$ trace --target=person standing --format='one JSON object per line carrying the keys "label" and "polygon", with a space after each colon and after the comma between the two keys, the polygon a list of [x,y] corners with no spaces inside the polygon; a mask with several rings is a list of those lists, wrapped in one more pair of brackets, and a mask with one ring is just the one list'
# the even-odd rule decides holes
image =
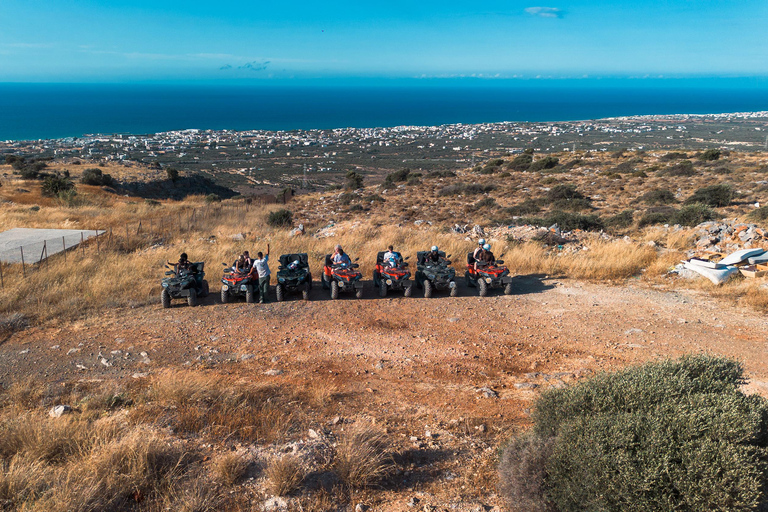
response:
{"label": "person standing", "polygon": [[259,251],[257,254],[257,258],[253,262],[253,267],[255,267],[258,273],[259,279],[258,281],[259,285],[259,303],[263,304],[268,302],[269,288],[271,273],[268,264],[268,259],[270,252],[270,246],[268,243],[266,255]]}

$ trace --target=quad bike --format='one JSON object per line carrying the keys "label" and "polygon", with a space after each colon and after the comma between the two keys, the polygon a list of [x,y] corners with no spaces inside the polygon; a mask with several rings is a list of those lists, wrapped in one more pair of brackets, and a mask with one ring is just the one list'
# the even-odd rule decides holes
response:
{"label": "quad bike", "polygon": [[[167,277],[162,280],[161,302],[164,309],[171,307],[171,299],[186,298],[189,306],[196,306],[199,298],[207,296],[209,292],[208,282],[204,279],[205,275],[204,270],[204,262],[191,263],[189,269],[174,269],[164,272]],[[171,268],[167,264],[165,268]]]}
{"label": "quad bike", "polygon": [[450,290],[450,296],[455,298],[458,294],[458,288],[455,279],[455,269],[449,266],[451,262],[447,259],[444,251],[438,251],[441,259],[438,263],[427,259],[431,251],[419,251],[417,254],[417,261],[416,284],[424,289],[424,298],[430,298],[435,290]]}
{"label": "quad bike", "polygon": [[389,290],[403,290],[404,297],[410,297],[412,293],[412,288],[413,282],[410,280],[411,274],[407,268],[409,263],[400,260],[398,264],[393,267],[383,260],[385,252],[379,252],[377,255],[376,266],[373,275],[373,279],[374,285],[378,287],[380,296],[384,298]]}
{"label": "quad bike", "polygon": [[237,272],[230,266],[223,262],[224,268],[224,274],[221,280],[222,284],[221,291],[221,302],[225,304],[229,302],[232,298],[236,297],[245,296],[246,303],[251,303],[255,302],[256,285],[252,281],[251,277],[245,272]]}
{"label": "quad bike", "polygon": [[301,291],[303,300],[308,300],[312,284],[312,277],[308,263],[308,255],[305,253],[297,253],[293,254],[285,254],[280,256],[280,265],[277,274],[276,295],[277,301],[284,301],[286,292],[294,292]]}
{"label": "quad bike", "polygon": [[475,260],[471,251],[467,257],[467,269],[465,275],[467,287],[477,286],[479,291],[479,296],[483,297],[487,295],[489,289],[493,288],[504,287],[504,294],[511,295],[513,290],[512,285],[512,280],[507,267],[503,266],[503,260],[497,260],[492,264],[482,263],[478,261],[478,267],[476,271],[474,267]]}
{"label": "quad bike", "polygon": [[357,263],[347,264],[333,264],[331,255],[326,255],[323,275],[321,276],[323,288],[330,289],[330,294],[332,299],[337,299],[340,291],[355,291],[355,296],[359,299],[363,297],[363,291],[362,274],[357,270],[359,266]]}

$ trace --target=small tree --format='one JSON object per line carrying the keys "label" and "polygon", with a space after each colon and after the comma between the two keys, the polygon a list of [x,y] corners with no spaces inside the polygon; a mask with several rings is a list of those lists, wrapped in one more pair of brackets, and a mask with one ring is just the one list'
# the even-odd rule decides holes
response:
{"label": "small tree", "polygon": [[267,222],[270,226],[277,227],[288,227],[292,225],[292,221],[293,219],[291,211],[286,209],[281,209],[269,213],[267,220]]}
{"label": "small tree", "polygon": [[721,155],[721,150],[713,148],[705,151],[700,155],[699,154],[699,159],[705,161],[715,161],[720,159]]}
{"label": "small tree", "polygon": [[362,175],[354,171],[348,171],[346,175],[346,180],[345,187],[349,190],[357,190],[363,188],[363,181],[364,179]]}
{"label": "small tree", "polygon": [[734,197],[734,190],[729,184],[721,184],[719,185],[714,185],[697,189],[684,203],[687,204],[701,203],[713,207],[722,207],[730,205]]}
{"label": "small tree", "polygon": [[171,182],[176,183],[176,182],[179,178],[179,171],[176,169],[172,167],[168,167],[167,169],[166,167],[166,173],[167,177]]}
{"label": "small tree", "polygon": [[89,168],[84,170],[81,177],[81,181],[83,184],[97,186],[111,186],[114,184],[114,180],[110,174],[103,173],[101,169],[95,168]]}
{"label": "small tree", "polygon": [[42,195],[49,197],[57,197],[60,193],[71,190],[74,191],[75,187],[73,182],[68,178],[57,174],[55,175],[50,175],[44,178],[41,190]]}

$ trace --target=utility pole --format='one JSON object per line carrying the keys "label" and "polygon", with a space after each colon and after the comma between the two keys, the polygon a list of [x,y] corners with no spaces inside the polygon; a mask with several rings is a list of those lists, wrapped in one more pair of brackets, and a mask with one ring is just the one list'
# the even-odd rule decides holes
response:
{"label": "utility pole", "polygon": [[765,145],[765,150],[768,151],[768,135],[766,136]]}
{"label": "utility pole", "polygon": [[305,163],[303,167],[303,186],[302,188],[306,190],[307,188],[307,164]]}

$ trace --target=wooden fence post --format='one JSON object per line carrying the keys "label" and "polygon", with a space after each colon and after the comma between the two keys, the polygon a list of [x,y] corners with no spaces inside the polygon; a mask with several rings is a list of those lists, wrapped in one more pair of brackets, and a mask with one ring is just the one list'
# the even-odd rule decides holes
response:
{"label": "wooden fence post", "polygon": [[85,254],[84,239],[84,235],[82,231],[81,232],[81,250],[83,257]]}
{"label": "wooden fence post", "polygon": [[23,246],[20,246],[19,248],[21,253],[22,267],[23,276],[25,279],[26,275],[25,268],[25,264],[23,250]]}
{"label": "wooden fence post", "polygon": [[66,251],[65,238],[66,237],[62,236],[62,243],[64,260],[66,263]]}

